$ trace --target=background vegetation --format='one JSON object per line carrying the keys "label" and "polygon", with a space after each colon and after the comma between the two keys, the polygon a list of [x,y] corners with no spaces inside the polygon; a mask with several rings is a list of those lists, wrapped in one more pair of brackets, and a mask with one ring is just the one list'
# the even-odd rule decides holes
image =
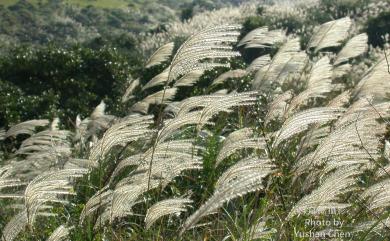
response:
{"label": "background vegetation", "polygon": [[[0,171],[0,186],[11,178],[9,190],[23,197],[23,185],[15,180],[28,183],[46,170],[57,171],[76,166],[89,173],[75,174],[69,180],[77,179],[69,192],[77,194],[67,198],[64,205],[53,204],[49,212],[57,217],[38,215],[33,225],[23,226],[14,240],[45,240],[62,224],[69,228],[68,240],[310,240],[296,236],[295,230],[312,230],[304,224],[311,216],[306,213],[288,218],[300,200],[319,188],[326,178],[319,180],[314,175],[325,175],[321,165],[300,176],[295,176],[297,162],[318,147],[317,140],[308,133],[320,127],[330,127],[329,132],[320,134],[319,141],[331,135],[341,114],[333,114],[329,125],[312,123],[288,138],[277,148],[275,133],[285,127],[290,114],[265,122],[275,96],[291,91],[295,97],[309,88],[305,81],[310,78],[311,68],[324,57],[332,58],[332,71],[336,72],[337,67],[351,65],[350,69],[331,77],[334,89],[316,94],[291,112],[326,107],[335,96],[350,91],[354,93],[339,107],[345,111],[352,109],[358,84],[383,57],[388,49],[390,30],[389,1],[339,0],[321,0],[314,4],[284,1],[263,1],[240,7],[241,1],[171,0],[128,1],[124,0],[97,1],[44,1],[2,1],[0,7]],[[241,56],[230,56],[217,63],[230,64],[205,70],[196,81],[185,86],[175,86],[178,80],[161,82],[147,89],[147,84],[168,67],[172,60],[171,55],[152,67],[145,67],[152,52],[160,42],[173,42],[173,56],[191,35],[206,29],[204,23],[226,21],[242,24],[237,35],[238,42],[253,30],[266,27],[268,32],[282,30],[283,40],[272,42],[267,48],[248,48],[233,43],[232,50],[240,52]],[[372,124],[373,136],[367,137],[367,143],[374,145],[380,155],[365,158],[380,163],[357,174],[356,189],[340,194],[342,200],[350,204],[350,215],[342,214],[336,218],[348,224],[341,230],[357,234],[348,240],[386,240],[390,233],[386,228],[389,206],[371,213],[357,199],[354,190],[364,191],[388,177],[375,174],[383,169],[387,172],[389,159],[384,146],[389,133]],[[218,189],[217,180],[230,168],[252,154],[272,160],[273,171],[258,179],[260,186],[231,198],[216,212],[195,225],[189,225],[181,237],[177,231],[186,226],[186,220],[208,201]],[[254,60],[267,54],[271,60],[277,57],[287,39],[299,38],[299,48],[296,52],[305,54],[309,60],[298,76],[286,76],[286,82],[269,86],[254,96],[247,93],[250,104],[235,103],[229,111],[221,111],[236,92],[247,92],[256,88],[253,82],[260,76],[249,69]],[[158,92],[174,103],[198,96],[212,98],[221,94],[227,94],[218,111],[208,119],[213,125],[193,123],[181,126],[168,134],[169,139],[159,142],[161,131],[175,115],[175,105],[161,104],[161,95],[151,100],[145,99]],[[99,216],[114,206],[111,199],[108,205],[100,200],[99,207],[80,221],[89,203],[100,191],[109,195],[109,191],[117,191],[118,185],[147,172],[150,178],[138,185],[147,183],[147,188],[134,203],[131,213],[108,220],[99,228]],[[120,161],[139,154],[152,155],[151,160],[159,144],[168,151],[173,140],[186,148],[182,152],[199,161],[203,169],[191,168],[171,178],[159,176],[175,167],[168,167],[150,177],[160,157],[167,163],[178,161],[157,152],[155,165],[139,162],[139,166],[129,165],[114,175]],[[341,42],[316,51],[311,42],[321,24],[348,16],[354,23],[350,35]],[[152,204],[171,198],[191,198],[192,203],[184,208],[188,213],[171,215],[157,220],[150,229],[145,228],[145,215]],[[247,147],[243,144],[221,161],[220,156],[231,132],[245,129],[252,130],[249,143],[265,139],[264,149]],[[362,33],[367,33],[367,48],[364,52],[337,65],[333,62],[350,38]],[[110,138],[109,128],[128,121],[125,116],[141,112],[145,117],[132,116],[136,124],[124,124],[130,133],[143,133],[123,142],[119,133],[114,132],[113,145],[104,152],[104,138]],[[9,197],[0,198],[0,230],[3,231],[18,211]],[[35,119],[48,119],[47,123],[21,127],[22,133],[8,134],[10,128],[18,123]],[[359,137],[351,147],[365,148],[365,136]],[[388,128],[388,114],[385,110],[379,122]],[[165,184],[153,186],[153,178],[171,180]],[[40,137],[39,132],[44,136],[31,146],[27,145],[31,137]],[[210,84],[227,72],[229,73],[217,84]],[[261,162],[257,174],[270,163]],[[246,70],[245,74],[230,73],[230,70]],[[377,112],[368,112],[372,117],[382,111],[378,106]],[[46,150],[47,140],[56,142]],[[206,107],[195,105],[193,112]],[[326,213],[314,218],[327,219]],[[378,80],[372,89],[384,83]],[[355,172],[353,168],[341,173]],[[168,105],[173,111],[163,110]],[[51,131],[48,140],[45,131]],[[186,146],[186,140],[191,140],[190,146]],[[173,95],[166,89],[176,91]],[[136,129],[137,125],[148,127]],[[183,153],[182,162],[187,160]],[[374,104],[388,102],[381,100]]]}

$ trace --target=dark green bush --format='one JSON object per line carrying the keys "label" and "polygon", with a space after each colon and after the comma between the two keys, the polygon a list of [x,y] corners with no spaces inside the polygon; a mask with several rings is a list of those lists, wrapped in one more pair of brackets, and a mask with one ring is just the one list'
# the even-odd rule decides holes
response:
{"label": "dark green bush", "polygon": [[180,17],[182,21],[188,20],[189,19],[193,17],[193,7],[191,6],[189,7],[188,7],[184,9],[181,11],[181,15]]}
{"label": "dark green bush", "polygon": [[81,47],[75,47],[68,49],[50,46],[34,50],[30,48],[20,47],[12,50],[9,55],[0,58],[0,77],[3,81],[0,100],[6,108],[5,113],[1,113],[0,120],[0,127],[11,122],[62,114],[67,117],[68,123],[75,118],[77,114],[88,115],[103,98],[114,112],[118,112],[122,109],[118,101],[123,92],[131,70],[127,57],[122,55],[115,48],[104,48],[97,50]]}
{"label": "dark green bush", "polygon": [[267,25],[267,21],[263,17],[258,15],[259,16],[251,16],[247,18],[243,24],[243,31],[242,29],[243,34],[245,34],[257,28]]}
{"label": "dark green bush", "polygon": [[354,15],[358,13],[360,9],[361,10],[367,7],[369,1],[365,0],[321,0],[321,5],[323,9],[325,9],[326,13],[336,19],[341,18],[347,16],[351,14]]}
{"label": "dark green bush", "polygon": [[18,123],[22,121],[37,118],[38,112],[40,118],[52,118],[61,114],[57,107],[59,99],[57,95],[51,90],[45,91],[38,95],[28,95],[17,86],[9,82],[4,81],[0,81],[0,106],[3,108],[0,108],[0,126]]}
{"label": "dark green bush", "polygon": [[390,34],[390,11],[386,12],[381,12],[378,16],[374,18],[370,18],[367,22],[366,33],[367,31],[368,37],[368,42],[375,47],[383,47],[385,41],[383,37],[387,34]]}

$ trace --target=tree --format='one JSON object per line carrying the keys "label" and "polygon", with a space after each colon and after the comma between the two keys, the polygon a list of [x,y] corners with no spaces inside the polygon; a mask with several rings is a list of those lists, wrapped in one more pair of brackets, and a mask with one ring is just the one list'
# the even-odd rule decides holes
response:
{"label": "tree", "polygon": [[[15,120],[22,121],[27,119],[38,118],[49,115],[68,116],[66,121],[73,120],[79,114],[86,116],[103,98],[113,111],[120,111],[119,97],[125,89],[124,85],[128,79],[131,69],[126,56],[121,55],[117,49],[108,47],[97,50],[76,46],[68,49],[50,46],[33,50],[27,47],[19,47],[11,50],[9,55],[0,58],[0,78],[6,83],[1,90],[5,94],[0,96],[0,101],[4,101],[7,105],[9,110],[13,111],[10,121]],[[0,126],[6,124],[10,113],[6,114],[2,113]],[[13,93],[10,98],[6,93]]]}

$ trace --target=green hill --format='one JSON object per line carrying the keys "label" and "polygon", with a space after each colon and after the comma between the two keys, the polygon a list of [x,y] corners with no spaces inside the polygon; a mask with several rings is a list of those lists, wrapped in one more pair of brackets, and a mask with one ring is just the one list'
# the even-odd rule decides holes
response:
{"label": "green hill", "polygon": [[[124,9],[128,8],[141,9],[146,6],[158,4],[166,6],[175,9],[179,9],[183,6],[193,3],[203,5],[214,5],[218,6],[235,1],[209,1],[199,0],[195,1],[191,0],[138,0],[53,0],[22,0],[22,1],[36,5],[39,4],[46,4],[49,2],[60,2],[74,6],[80,7],[84,7],[91,6],[99,8],[118,9]],[[21,1],[19,0],[0,0],[0,5],[7,6],[11,6]]]}
{"label": "green hill", "polygon": [[[65,0],[61,2],[68,4],[80,7],[92,6],[100,8],[119,8],[121,9],[126,8],[130,6],[135,6],[139,4],[134,4],[135,1],[127,0]],[[8,6],[16,4],[19,0],[3,0],[0,4],[6,6]],[[44,4],[48,2],[49,1],[31,0],[26,1],[33,4],[43,3]],[[156,1],[143,1],[146,2],[158,2]]]}
{"label": "green hill", "polygon": [[43,45],[52,42],[62,44],[69,44],[90,42],[96,39],[110,40],[114,37],[119,36],[136,34],[144,32],[152,32],[161,31],[168,22],[177,21],[191,17],[195,12],[219,8],[231,4],[235,4],[240,2],[240,0],[219,1],[197,0],[104,0],[6,0],[1,0],[0,5],[0,50],[8,47],[5,46],[22,43]]}

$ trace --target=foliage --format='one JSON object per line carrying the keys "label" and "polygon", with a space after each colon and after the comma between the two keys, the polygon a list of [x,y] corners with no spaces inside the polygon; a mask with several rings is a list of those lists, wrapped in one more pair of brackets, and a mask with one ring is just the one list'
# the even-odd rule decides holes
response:
{"label": "foliage", "polygon": [[[0,100],[7,108],[3,117],[5,124],[34,119],[0,129],[0,228],[3,240],[89,240],[308,240],[310,235],[320,235],[323,239],[346,238],[353,240],[384,240],[389,238],[390,162],[389,124],[390,118],[390,82],[387,62],[382,49],[368,46],[366,5],[359,2],[324,0],[317,4],[305,1],[304,7],[298,3],[278,1],[278,5],[265,5],[245,21],[233,20],[243,24],[219,22],[216,26],[201,25],[206,21],[211,22],[241,13],[235,8],[229,8],[203,19],[194,17],[185,22],[157,28],[155,34],[142,36],[160,47],[154,54],[146,56],[137,51],[138,39],[126,34],[100,39],[66,47],[50,45],[41,48],[21,47],[11,49],[0,60]],[[171,36],[158,40],[160,29]],[[388,3],[372,3],[369,8],[377,8]],[[213,6],[211,1],[195,1],[206,6]],[[253,14],[258,6],[248,5]],[[114,26],[122,21],[113,18]],[[76,120],[73,126],[68,119]],[[382,47],[389,50],[386,42]]]}
{"label": "foliage", "polygon": [[369,40],[368,40],[371,45],[375,47],[379,46],[383,47],[386,41],[386,36],[390,36],[390,27],[388,23],[389,23],[390,19],[390,11],[386,12],[384,12],[380,13],[377,17],[370,17],[368,21],[367,22],[366,30],[368,35]]}
{"label": "foliage", "polygon": [[24,120],[33,119],[39,116],[42,118],[52,118],[58,114],[57,105],[58,107],[58,98],[53,92],[53,90],[46,91],[42,91],[40,95],[29,95],[25,93],[22,89],[9,82],[1,81],[0,88],[0,103],[3,108],[1,109],[0,114],[0,122],[3,127],[10,123],[18,123]]}
{"label": "foliage", "polygon": [[22,47],[11,50],[9,55],[0,58],[0,77],[7,84],[2,87],[2,102],[9,107],[5,109],[6,113],[2,114],[2,125],[32,118],[57,117],[67,117],[66,124],[72,123],[77,115],[87,116],[92,108],[97,105],[104,99],[114,114],[121,110],[118,100],[132,70],[132,66],[139,66],[139,59],[133,57],[129,60],[118,52],[116,48],[107,47],[97,50],[76,46],[67,49],[54,46],[34,49]]}

